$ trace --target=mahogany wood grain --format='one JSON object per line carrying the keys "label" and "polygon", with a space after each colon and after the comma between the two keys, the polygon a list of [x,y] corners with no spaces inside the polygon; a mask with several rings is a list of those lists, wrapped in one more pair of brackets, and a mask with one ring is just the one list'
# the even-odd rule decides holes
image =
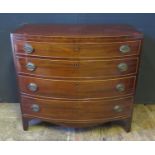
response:
{"label": "mahogany wood grain", "polygon": [[[97,60],[61,60],[45,59],[26,57],[17,57],[17,65],[18,73],[23,74],[41,76],[39,77],[52,78],[70,78],[68,79],[75,78],[79,78],[83,79],[88,78],[93,78],[97,79],[98,78],[103,79],[113,77],[119,77],[127,75],[131,75],[136,74],[137,71],[138,59],[137,57],[123,59]],[[119,63],[123,63],[127,64],[128,68],[126,71],[121,71],[118,67]],[[26,66],[29,63],[33,63],[36,67],[34,71],[29,71]]]}
{"label": "mahogany wood grain", "polygon": [[[135,77],[130,77],[113,79],[105,80],[53,80],[38,78],[23,76],[19,76],[19,81],[21,92],[31,95],[40,96],[42,96],[54,98],[59,98],[64,99],[62,98],[75,99],[98,98],[115,97],[117,96],[118,97],[129,94],[134,94]],[[35,92],[32,92],[27,88],[30,83],[33,83],[37,84],[38,88]],[[117,83],[118,84],[123,84],[125,85],[125,89],[123,92],[119,92],[116,88]]]}
{"label": "mahogany wood grain", "polygon": [[135,40],[142,39],[144,35],[132,26],[124,24],[103,24],[93,25],[95,24],[90,25],[86,24],[81,24],[75,25],[68,24],[64,25],[62,24],[56,25],[52,24],[46,25],[48,24],[27,24],[16,30],[17,31],[12,32],[11,36],[15,39],[20,40],[42,41],[55,42],[53,43],[64,42],[68,43],[71,42],[73,43],[78,42],[86,42],[84,43],[91,42],[105,42],[120,41]]}
{"label": "mahogany wood grain", "polygon": [[[85,44],[80,43],[72,44],[58,44],[54,43],[36,42],[31,42],[19,41],[15,41],[15,48],[16,54],[20,55],[35,56],[47,57],[54,58],[79,59],[99,59],[104,58],[121,57],[133,55],[138,55],[140,51],[139,49],[140,47],[140,41],[135,41],[121,42],[105,44],[95,44],[97,43]],[[34,49],[32,53],[30,54],[26,54],[23,49],[25,43],[29,43],[33,48]],[[122,45],[127,45],[130,47],[131,51],[127,53],[124,54],[120,52],[120,46]]]}
{"label": "mahogany wood grain", "polygon": [[[127,116],[131,115],[131,111],[133,99],[133,97],[131,96],[123,98],[114,99],[106,100],[95,100],[79,101],[59,100],[40,99],[36,98],[29,97],[22,95],[22,105],[21,103],[23,114],[26,115],[34,115],[37,117],[49,118],[52,120],[63,120],[65,123],[65,120],[68,121],[80,122],[85,121],[97,121],[101,119],[112,118],[114,118],[122,116]],[[33,103],[39,105],[40,109],[38,112],[33,112],[32,108]],[[118,112],[117,113],[114,109],[115,106],[120,106],[122,109],[122,111]]]}
{"label": "mahogany wood grain", "polygon": [[27,35],[25,34],[32,35],[50,36],[54,37],[61,36],[65,37],[69,36],[69,37],[73,36],[77,37],[94,36],[108,37],[113,36],[113,37],[126,36],[131,36],[142,35],[142,33],[140,32],[132,26],[125,24],[25,24],[25,25],[19,28],[13,33],[18,34]]}
{"label": "mahogany wood grain", "polygon": [[64,43],[69,44],[73,43],[76,44],[83,43],[85,42],[86,44],[97,43],[109,43],[120,42],[137,41],[141,41],[142,37],[136,37],[138,38],[131,36],[121,36],[120,38],[116,37],[103,37],[105,38],[101,37],[80,37],[82,38],[74,37],[67,37],[69,38],[63,37],[57,37],[43,36],[45,37],[39,36],[25,35],[17,34],[19,35],[13,34],[11,34],[10,37],[13,38],[13,42],[24,40],[26,43],[26,41],[28,42],[30,41],[34,42],[32,41],[39,42],[44,42],[57,43],[55,44],[60,43]]}
{"label": "mahogany wood grain", "polygon": [[[59,24],[55,25],[29,24],[24,26],[11,33],[11,40],[15,65],[17,74],[21,97],[21,105],[23,125],[23,129],[27,130],[31,119],[36,118],[61,125],[73,127],[86,127],[104,123],[105,122],[117,120],[123,120],[126,131],[130,131],[131,127],[132,114],[136,84],[139,65],[140,54],[142,46],[143,34],[131,26],[120,24],[111,25],[106,24],[102,25],[88,25],[84,24],[74,25],[65,25]],[[23,47],[26,42],[33,47],[33,52],[29,54],[26,54]],[[122,72],[116,67],[121,63],[126,63],[128,67],[127,71]],[[25,66],[29,62],[33,63],[36,67],[34,71],[28,71]],[[130,50],[129,52],[123,53],[119,52],[122,45],[128,45]],[[37,84],[37,90],[33,92],[27,88],[30,83]],[[116,89],[117,84],[123,84],[126,88],[121,92]],[[41,109],[37,112],[32,111],[32,105],[38,104]],[[119,112],[114,111],[114,107],[119,105],[123,110]],[[30,45],[28,50],[31,50]]]}
{"label": "mahogany wood grain", "polygon": [[23,128],[26,132],[28,129],[29,125],[29,121],[34,119],[36,119],[34,118],[39,119],[43,121],[49,122],[56,124],[60,126],[67,127],[67,128],[70,127],[75,129],[76,128],[81,128],[79,129],[84,128],[93,127],[95,126],[105,124],[103,123],[118,121],[123,123],[120,124],[119,122],[119,125],[123,125],[124,128],[126,132],[130,132],[131,130],[131,120],[132,122],[131,116],[127,115],[123,116],[124,115],[121,115],[117,117],[105,118],[94,120],[77,121],[67,120],[64,121],[63,119],[56,119],[56,120],[49,118],[41,117],[41,116],[39,117],[35,115],[26,114],[22,114],[23,122]]}

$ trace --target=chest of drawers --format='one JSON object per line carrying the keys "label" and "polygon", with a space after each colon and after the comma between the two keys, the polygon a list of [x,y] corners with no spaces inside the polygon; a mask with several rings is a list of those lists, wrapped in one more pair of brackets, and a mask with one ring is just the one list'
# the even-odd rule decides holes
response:
{"label": "chest of drawers", "polygon": [[130,131],[131,125],[133,107],[139,63],[139,59],[143,37],[143,35],[133,27],[126,25],[44,25],[33,24],[23,26],[11,34],[12,47],[19,86],[21,102],[21,106],[23,125],[24,130],[28,130],[28,124],[31,119],[38,118],[44,121],[48,121],[60,125],[72,127],[87,127],[101,124],[105,122],[118,120],[122,122],[126,131]]}

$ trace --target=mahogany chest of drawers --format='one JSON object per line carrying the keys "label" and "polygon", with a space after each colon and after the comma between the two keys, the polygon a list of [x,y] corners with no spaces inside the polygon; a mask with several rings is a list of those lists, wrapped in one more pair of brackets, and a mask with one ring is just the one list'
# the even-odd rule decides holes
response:
{"label": "mahogany chest of drawers", "polygon": [[44,25],[33,24],[29,25],[25,25],[15,31],[11,35],[12,46],[17,75],[20,91],[23,126],[24,130],[28,130],[28,124],[31,119],[38,118],[44,121],[48,121],[60,125],[72,127],[87,127],[101,124],[105,122],[118,120],[122,122],[126,131],[130,131],[131,125],[133,107],[137,76],[139,65],[139,59],[143,37],[143,34],[131,26],[125,25]]}

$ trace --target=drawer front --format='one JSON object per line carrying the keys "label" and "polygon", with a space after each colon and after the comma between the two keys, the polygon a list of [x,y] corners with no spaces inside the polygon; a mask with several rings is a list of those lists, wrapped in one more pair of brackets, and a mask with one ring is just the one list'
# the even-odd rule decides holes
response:
{"label": "drawer front", "polygon": [[40,42],[30,42],[20,41],[16,41],[15,44],[15,50],[17,54],[27,55],[34,56],[38,56],[56,58],[102,58],[121,57],[131,55],[138,55],[140,50],[140,41],[121,42],[119,43],[99,44],[59,44]]}
{"label": "drawer front", "polygon": [[19,76],[19,82],[22,93],[24,93],[35,96],[44,96],[54,98],[61,98],[76,99],[95,98],[99,98],[112,97],[116,96],[116,97],[129,94],[133,94],[134,93],[135,81],[135,77],[120,78],[108,80],[81,80],[53,80],[45,79],[30,77],[23,76]]}
{"label": "drawer front", "polygon": [[43,77],[54,78],[103,78],[114,77],[118,77],[131,74],[135,74],[137,72],[138,62],[138,58],[123,59],[105,60],[81,60],[77,61],[61,60],[53,60],[34,58],[21,57],[17,57],[17,62],[18,72],[20,73],[24,73],[34,75],[38,75]]}
{"label": "drawer front", "polygon": [[60,100],[53,100],[45,99],[31,98],[23,96],[22,95],[21,105],[23,113],[24,114],[47,118],[53,119],[57,120],[58,119],[78,121],[86,120],[90,120],[112,118],[123,116],[127,116],[131,115],[133,101],[133,97],[129,97],[117,99],[109,100],[96,100],[90,101],[92,100],[86,101],[74,101],[64,100],[66,101]]}

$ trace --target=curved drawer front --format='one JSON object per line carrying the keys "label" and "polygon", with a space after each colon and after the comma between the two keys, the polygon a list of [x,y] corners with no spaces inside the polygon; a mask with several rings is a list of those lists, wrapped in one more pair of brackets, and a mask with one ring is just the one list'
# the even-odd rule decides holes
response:
{"label": "curved drawer front", "polygon": [[19,81],[20,87],[22,92],[30,95],[43,96],[54,98],[62,98],[75,99],[96,98],[101,98],[119,96],[130,94],[133,94],[135,85],[135,77],[120,78],[116,79],[106,80],[79,80],[75,81],[63,80],[53,80],[45,79],[30,77],[23,76],[19,76]]}
{"label": "curved drawer front", "polygon": [[55,58],[106,58],[117,57],[121,57],[129,55],[138,55],[139,53],[140,41],[134,41],[117,43],[103,44],[54,44],[42,42],[31,42],[19,41],[15,41],[15,50],[17,54],[21,54],[25,55],[36,56],[48,57]]}
{"label": "curved drawer front", "polygon": [[60,60],[53,60],[33,58],[19,57],[17,59],[17,65],[19,73],[26,73],[28,74],[51,78],[100,78],[117,77],[130,74],[134,74],[137,72],[138,58],[123,59],[105,60],[107,61],[99,60],[82,60],[78,61]]}
{"label": "curved drawer front", "polygon": [[35,116],[54,119],[72,120],[76,121],[102,119],[110,118],[128,115],[131,114],[133,99],[133,97],[128,97],[119,99],[107,100],[82,101],[56,100],[41,99],[35,98],[31,98],[24,96],[22,96],[22,108],[23,114],[33,115]]}

